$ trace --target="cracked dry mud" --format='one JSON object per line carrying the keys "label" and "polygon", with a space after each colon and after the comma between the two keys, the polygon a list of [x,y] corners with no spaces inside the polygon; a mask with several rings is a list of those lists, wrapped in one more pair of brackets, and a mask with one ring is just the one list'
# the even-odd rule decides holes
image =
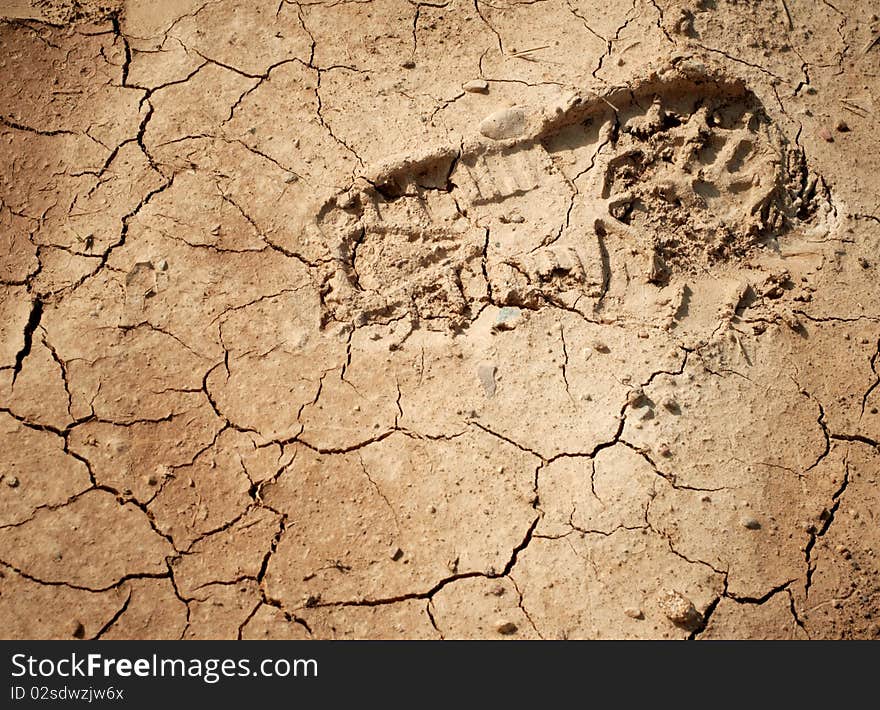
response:
{"label": "cracked dry mud", "polygon": [[872,638],[880,636],[880,296],[876,281],[880,255],[880,8],[852,0],[636,0],[243,2],[188,0],[146,2],[0,1],[0,162],[0,621],[6,638]]}

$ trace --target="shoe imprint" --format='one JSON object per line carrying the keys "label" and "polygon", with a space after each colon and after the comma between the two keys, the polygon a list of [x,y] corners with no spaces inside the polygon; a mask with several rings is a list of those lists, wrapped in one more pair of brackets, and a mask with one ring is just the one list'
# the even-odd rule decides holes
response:
{"label": "shoe imprint", "polygon": [[745,255],[758,244],[771,242],[798,226],[815,222],[831,212],[830,197],[822,179],[810,176],[802,151],[792,149],[744,83],[700,70],[678,68],[601,94],[575,95],[554,110],[530,113],[519,107],[502,109],[480,123],[480,135],[457,147],[441,148],[379,168],[360,186],[327,201],[316,218],[324,239],[333,245],[335,258],[325,277],[322,295],[326,319],[361,324],[410,317],[415,320],[445,319],[452,328],[464,326],[485,304],[534,308],[550,304],[583,311],[599,309],[613,277],[608,257],[609,243],[626,247],[632,257],[626,278],[635,270],[649,283],[664,284],[673,273],[699,271]]}

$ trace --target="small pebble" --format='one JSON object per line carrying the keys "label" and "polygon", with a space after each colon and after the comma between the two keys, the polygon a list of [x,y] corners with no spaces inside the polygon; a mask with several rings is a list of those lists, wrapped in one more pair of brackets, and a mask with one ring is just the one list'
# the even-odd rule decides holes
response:
{"label": "small pebble", "polygon": [[397,548],[392,551],[390,556],[393,561],[399,561],[404,555],[403,549]]}
{"label": "small pebble", "polygon": [[499,620],[495,625],[495,629],[499,634],[504,635],[511,635],[517,632],[517,626],[512,622],[505,620]]}
{"label": "small pebble", "polygon": [[464,83],[462,86],[463,90],[470,93],[488,93],[489,85],[487,81],[483,80],[472,80]]}
{"label": "small pebble", "polygon": [[13,476],[6,479],[7,486],[11,488],[17,488],[20,483],[18,477]]}
{"label": "small pebble", "polygon": [[849,132],[850,128],[848,124],[845,120],[841,119],[837,121],[837,122],[835,127],[837,131],[842,133]]}
{"label": "small pebble", "polygon": [[630,406],[634,405],[642,400],[645,396],[643,390],[640,388],[635,388],[630,390],[627,395],[626,404]]}
{"label": "small pebble", "polygon": [[496,379],[497,367],[492,363],[481,363],[477,368],[477,376],[483,388],[485,394],[487,398],[493,397],[496,391]]}
{"label": "small pebble", "polygon": [[600,341],[595,341],[593,344],[593,348],[600,353],[606,354],[610,352],[610,348],[604,343]]}
{"label": "small pebble", "polygon": [[512,330],[524,321],[521,309],[514,307],[502,307],[498,313],[493,327],[493,331],[505,331]]}
{"label": "small pebble", "polygon": [[827,142],[833,142],[834,138],[830,131],[827,127],[822,127],[818,132],[819,137]]}
{"label": "small pebble", "polygon": [[498,110],[483,119],[479,125],[479,130],[482,135],[494,140],[503,140],[517,137],[525,132],[527,125],[526,114],[521,108],[511,107]]}
{"label": "small pebble", "polygon": [[415,67],[415,62],[411,59],[407,60],[406,60],[401,63],[401,67],[407,69],[411,69]]}
{"label": "small pebble", "polygon": [[73,638],[78,639],[83,639],[85,635],[85,629],[82,623],[77,621],[72,624],[72,629],[71,634]]}
{"label": "small pebble", "polygon": [[756,518],[749,516],[744,516],[740,521],[741,525],[746,528],[750,530],[757,530],[761,528],[761,524]]}
{"label": "small pebble", "polygon": [[623,611],[627,616],[633,619],[643,619],[644,617],[642,610],[638,608],[634,607],[628,607]]}
{"label": "small pebble", "polygon": [[674,623],[678,625],[688,625],[692,624],[700,618],[700,614],[696,609],[693,603],[683,595],[677,591],[667,590],[663,594],[660,600],[660,606],[667,618]]}

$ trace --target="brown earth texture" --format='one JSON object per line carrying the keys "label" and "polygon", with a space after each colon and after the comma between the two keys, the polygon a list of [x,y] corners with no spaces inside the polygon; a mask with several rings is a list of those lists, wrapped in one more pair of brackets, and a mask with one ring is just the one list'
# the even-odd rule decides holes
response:
{"label": "brown earth texture", "polygon": [[853,0],[252,0],[76,1],[0,1],[0,566],[0,627],[5,638],[409,638],[543,638],[817,639],[880,637],[880,4]]}

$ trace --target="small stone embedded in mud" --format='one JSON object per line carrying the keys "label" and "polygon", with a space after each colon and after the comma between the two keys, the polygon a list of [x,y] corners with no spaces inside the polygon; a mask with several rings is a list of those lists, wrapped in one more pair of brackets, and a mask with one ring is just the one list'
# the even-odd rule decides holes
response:
{"label": "small stone embedded in mud", "polygon": [[477,368],[477,376],[487,397],[489,398],[493,397],[496,391],[496,377],[497,367],[492,363],[480,363]]}
{"label": "small stone embedded in mud", "polygon": [[694,14],[691,10],[684,8],[679,8],[677,16],[674,16],[672,25],[674,33],[682,35],[691,35],[694,30]]}
{"label": "small stone embedded in mud", "polygon": [[632,406],[642,401],[645,397],[644,391],[640,388],[633,388],[628,392],[626,402],[627,406]]}
{"label": "small stone embedded in mud", "polygon": [[650,258],[650,264],[647,276],[647,281],[652,284],[661,285],[665,284],[669,277],[669,270],[665,262],[659,254],[653,253]]}
{"label": "small stone embedded in mud", "polygon": [[7,486],[11,488],[17,488],[20,484],[19,480],[16,476],[12,476],[6,479]]}
{"label": "small stone embedded in mud", "polygon": [[515,623],[505,620],[498,620],[495,625],[495,629],[499,634],[504,635],[511,635],[517,632],[518,628]]}
{"label": "small stone embedded in mud", "polygon": [[82,623],[78,621],[74,621],[72,627],[71,634],[73,638],[78,639],[83,639],[85,635],[85,629]]}
{"label": "small stone embedded in mud", "polygon": [[517,307],[504,306],[500,309],[493,325],[493,330],[498,331],[503,331],[512,330],[520,324],[523,319],[522,310]]}
{"label": "small stone embedded in mud", "polygon": [[503,223],[522,224],[525,222],[524,216],[514,209],[510,214],[505,217],[500,218]]}
{"label": "small stone embedded in mud", "polygon": [[610,353],[610,349],[604,342],[598,341],[594,341],[593,347],[597,352],[605,354]]}
{"label": "small stone embedded in mud", "polygon": [[752,530],[757,530],[762,528],[761,523],[755,518],[751,516],[743,516],[740,521],[741,525],[747,529]]}
{"label": "small stone embedded in mud", "polygon": [[659,600],[659,604],[666,617],[676,625],[685,626],[689,626],[695,624],[701,617],[694,605],[689,599],[677,591],[671,590],[665,590]]}
{"label": "small stone embedded in mud", "polygon": [[817,532],[817,528],[815,524],[810,521],[803,521],[801,525],[802,530],[809,534],[813,534]]}
{"label": "small stone embedded in mud", "polygon": [[404,552],[400,547],[393,549],[390,556],[393,561],[399,561],[404,556]]}
{"label": "small stone embedded in mud", "polygon": [[489,85],[487,81],[483,80],[472,80],[464,83],[462,86],[463,90],[470,93],[488,93]]}
{"label": "small stone embedded in mud", "polygon": [[501,109],[484,118],[479,125],[479,130],[482,135],[494,140],[503,140],[517,137],[523,134],[527,126],[526,113],[519,107],[510,107]]}
{"label": "small stone embedded in mud", "polygon": [[838,132],[849,132],[850,128],[847,122],[840,118],[837,122],[835,127]]}

